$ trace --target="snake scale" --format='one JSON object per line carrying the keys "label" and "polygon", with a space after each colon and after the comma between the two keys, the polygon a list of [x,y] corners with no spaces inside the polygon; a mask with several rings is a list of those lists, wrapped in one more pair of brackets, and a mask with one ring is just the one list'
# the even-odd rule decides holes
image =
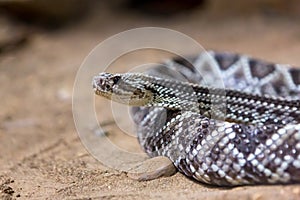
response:
{"label": "snake scale", "polygon": [[[234,53],[210,51],[188,59],[176,58],[147,71],[147,74],[133,73],[117,74],[101,73],[92,80],[95,93],[117,102],[133,106],[132,115],[136,124],[139,142],[147,154],[153,157],[161,155],[169,158],[180,172],[203,183],[222,186],[228,186],[262,184],[283,184],[300,182],[300,70],[289,65],[275,64]],[[212,86],[218,79],[224,83],[225,88]]]}

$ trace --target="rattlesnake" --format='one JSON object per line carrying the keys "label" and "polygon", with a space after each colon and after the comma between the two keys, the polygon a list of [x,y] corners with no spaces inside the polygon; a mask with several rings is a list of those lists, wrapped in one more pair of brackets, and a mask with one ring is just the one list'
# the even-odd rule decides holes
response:
{"label": "rattlesnake", "polygon": [[[93,78],[93,86],[96,94],[121,103],[132,105],[132,115],[137,127],[139,141],[146,153],[152,157],[161,155],[169,158],[180,172],[201,182],[214,185],[227,186],[259,184],[294,183],[300,182],[300,69],[294,68],[288,65],[273,64],[265,61],[254,59],[245,55],[210,51],[188,59],[176,58],[147,71],[147,75],[136,73],[115,74],[101,73]],[[225,88],[215,87],[214,83],[221,80]]]}

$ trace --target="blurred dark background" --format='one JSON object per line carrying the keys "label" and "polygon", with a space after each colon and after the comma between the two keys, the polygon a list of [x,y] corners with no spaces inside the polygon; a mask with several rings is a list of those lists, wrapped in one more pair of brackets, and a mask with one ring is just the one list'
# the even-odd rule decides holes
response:
{"label": "blurred dark background", "polygon": [[2,15],[9,16],[19,21],[30,24],[37,24],[46,27],[53,27],[63,26],[70,23],[76,23],[78,19],[80,19],[92,13],[96,13],[104,8],[109,12],[115,13],[117,12],[121,12],[139,15],[141,17],[146,17],[169,18],[180,15],[188,15],[191,13],[200,9],[204,13],[219,16],[247,16],[259,13],[265,15],[298,17],[300,12],[300,2],[296,0],[291,0],[287,1],[281,0],[248,0],[232,1],[228,2],[216,0],[116,0],[112,1],[106,0],[101,1],[93,0],[10,0],[0,1],[0,7]]}
{"label": "blurred dark background", "polygon": [[[190,19],[202,21],[207,18],[210,22],[214,21],[218,22],[228,19],[245,19],[260,16],[264,18],[281,19],[285,19],[293,21],[298,20],[300,16],[300,2],[296,0],[285,1],[283,0],[255,0],[251,1],[247,0],[234,1],[204,0],[113,0],[106,0],[101,1],[93,0],[5,0],[0,2],[0,26],[2,30],[0,34],[0,52],[12,49],[16,47],[21,46],[27,42],[31,34],[38,31],[55,31],[78,25],[84,21],[92,21],[95,26],[99,27],[105,24],[111,23],[111,27],[118,29],[119,23],[114,20],[123,21],[124,26],[119,29],[122,30],[142,26],[162,25],[163,26],[175,27],[178,21],[180,25],[186,20],[186,25]],[[115,18],[110,17],[115,15]]]}

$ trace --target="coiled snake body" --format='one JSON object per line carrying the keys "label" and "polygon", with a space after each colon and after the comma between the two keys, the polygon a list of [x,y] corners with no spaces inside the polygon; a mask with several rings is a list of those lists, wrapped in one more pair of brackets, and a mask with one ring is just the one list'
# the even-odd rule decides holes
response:
{"label": "coiled snake body", "polygon": [[[228,53],[217,53],[212,51],[207,53],[202,53],[189,61],[177,58],[148,71],[146,75],[136,73],[118,74],[103,73],[94,77],[93,84],[95,93],[118,102],[134,106],[132,110],[133,119],[137,125],[137,129],[139,141],[146,152],[152,157],[160,155],[169,157],[180,172],[201,182],[215,185],[228,186],[257,184],[296,183],[300,181],[300,70],[286,65],[274,64],[240,55]],[[225,87],[214,87],[214,83],[218,81],[223,82]]]}

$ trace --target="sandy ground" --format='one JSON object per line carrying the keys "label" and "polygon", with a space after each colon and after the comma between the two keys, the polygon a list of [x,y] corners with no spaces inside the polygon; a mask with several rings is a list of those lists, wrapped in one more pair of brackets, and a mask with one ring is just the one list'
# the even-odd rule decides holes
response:
{"label": "sandy ground", "polygon": [[[82,144],[78,136],[74,125],[72,113],[72,91],[76,73],[84,59],[97,44],[112,35],[131,28],[146,26],[157,26],[169,28],[180,31],[190,36],[202,44],[206,49],[226,50],[249,54],[259,58],[281,63],[288,63],[300,66],[299,54],[300,50],[300,33],[299,18],[289,17],[282,17],[259,14],[246,17],[230,16],[221,17],[205,16],[200,9],[189,15],[185,14],[166,19],[142,17],[138,14],[124,11],[116,13],[110,12],[104,8],[99,13],[66,28],[50,32],[43,30],[35,30],[28,36],[27,43],[19,48],[0,53],[0,97],[1,101],[0,124],[0,198],[7,199],[138,199],[146,198],[155,199],[183,198],[194,199],[247,199],[252,200],[275,199],[300,199],[300,185],[254,186],[228,188],[212,187],[195,182],[178,173],[172,176],[144,182],[132,180],[123,172],[109,168],[91,156]],[[123,65],[136,65],[136,60],[151,61],[158,61],[163,58],[159,52],[146,51],[140,54],[134,54],[115,63],[115,69]],[[122,136],[120,129],[112,123],[108,125],[111,138],[119,145],[132,151],[141,152],[136,139],[117,139]],[[98,109],[97,112],[100,118],[106,113]],[[104,101],[96,99],[100,107]],[[103,120],[110,121],[114,119],[104,117]],[[184,44],[178,44],[185,48]]]}

